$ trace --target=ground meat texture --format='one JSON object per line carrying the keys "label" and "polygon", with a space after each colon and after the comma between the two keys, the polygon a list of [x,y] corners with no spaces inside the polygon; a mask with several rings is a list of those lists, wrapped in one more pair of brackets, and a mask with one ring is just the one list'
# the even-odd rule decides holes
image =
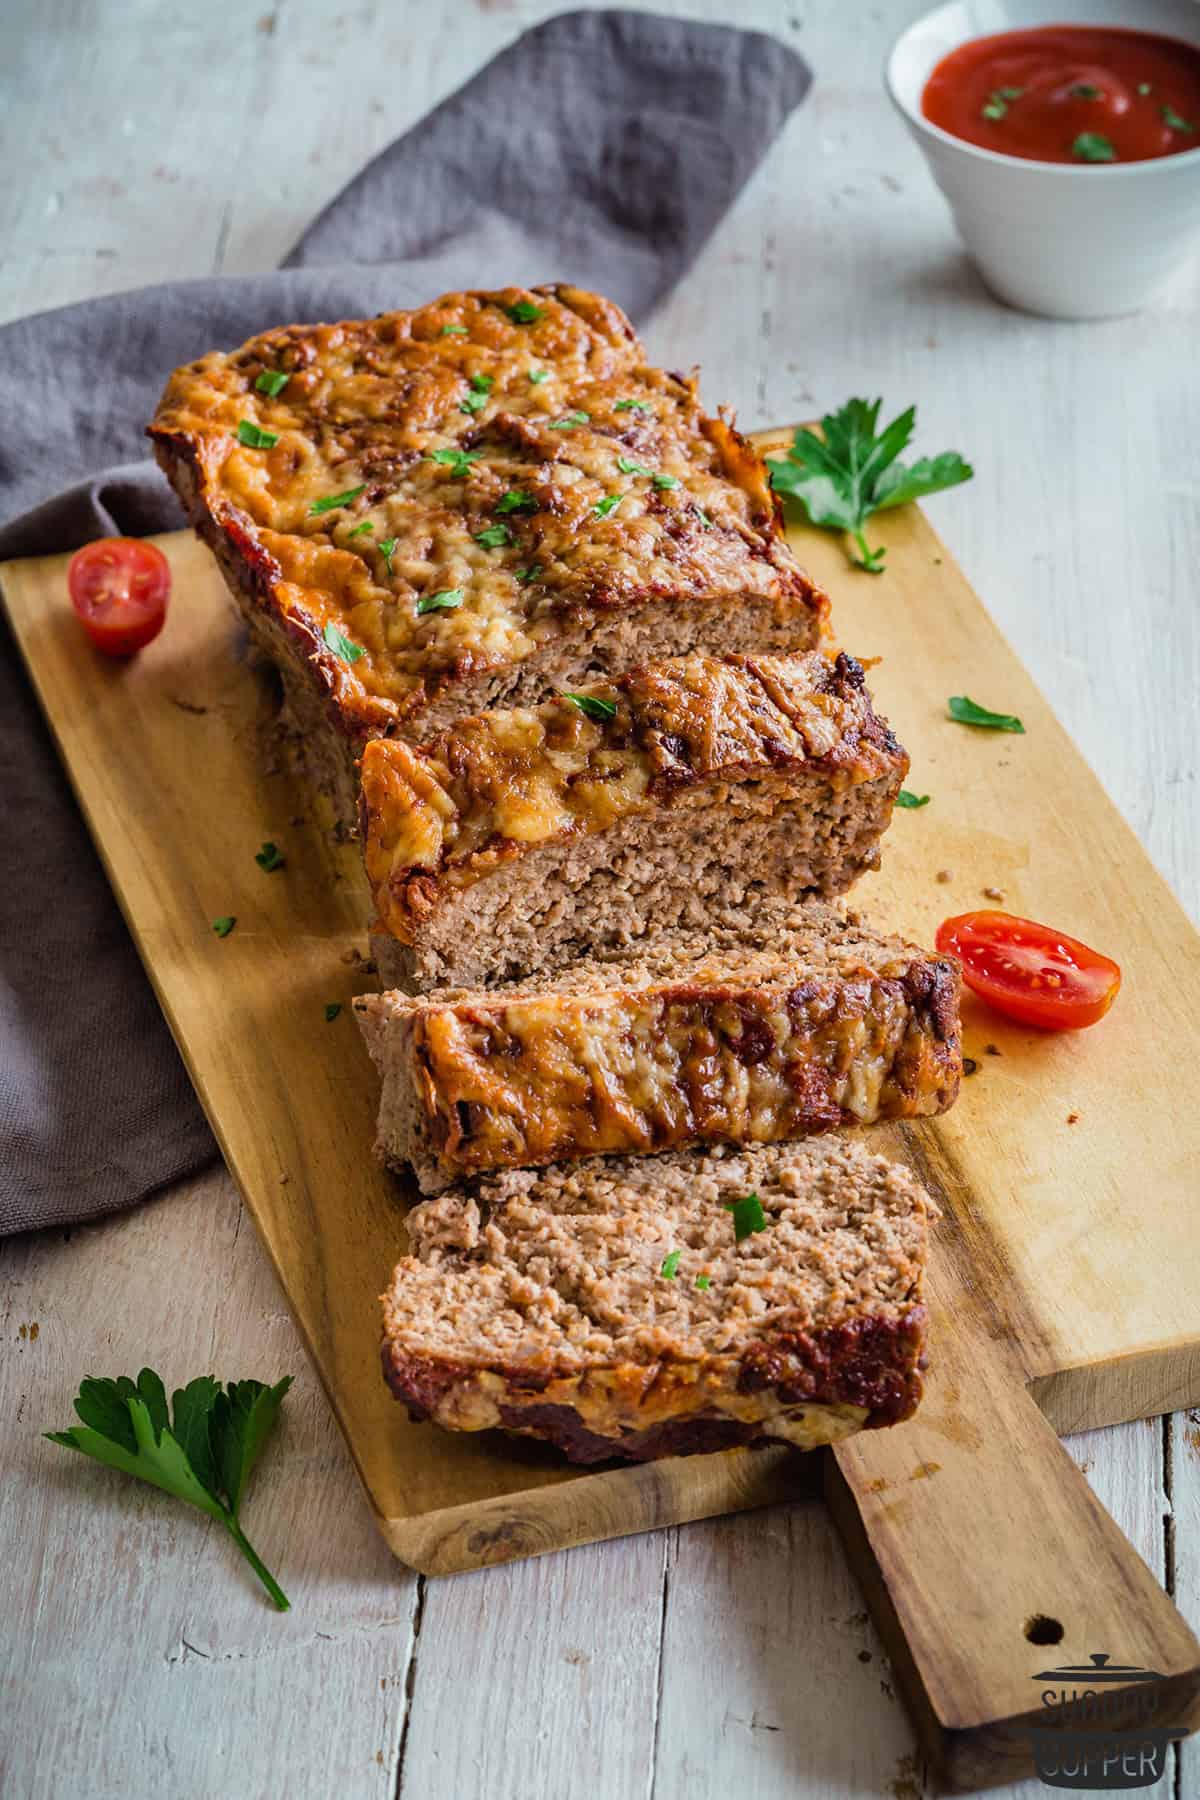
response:
{"label": "ground meat texture", "polygon": [[[908,1172],[840,1137],[739,1152],[674,1152],[655,1158],[597,1160],[541,1172],[511,1172],[421,1203],[409,1216],[410,1249],[384,1298],[383,1367],[389,1384],[414,1415],[453,1430],[506,1429],[550,1440],[575,1461],[651,1457],[775,1440],[811,1447],[910,1416],[920,1398],[926,1327],[922,1285],[932,1204]],[[731,1206],[751,1194],[758,1196],[766,1226],[737,1239]]]}
{"label": "ground meat texture", "polygon": [[[428,738],[457,717],[495,705],[521,705],[640,660],[703,648],[787,650],[814,646],[824,635],[828,602],[791,556],[762,462],[726,419],[705,416],[692,379],[651,368],[627,319],[613,303],[567,285],[449,295],[425,307],[368,320],[269,330],[229,354],[212,353],[172,374],[150,429],[160,463],[219,562],[257,642],[282,666],[296,748],[347,824],[353,821],[354,761],[375,734]],[[275,437],[274,444],[244,443],[245,425]],[[417,610],[436,594],[456,596],[459,604]],[[340,637],[357,647],[351,661],[336,648]]]}
{"label": "ground meat texture", "polygon": [[659,932],[639,954],[618,951],[579,958],[542,981],[414,998],[396,992],[359,997],[355,1010],[383,1082],[377,1148],[395,1166],[411,1165],[424,1192],[435,1193],[461,1177],[602,1154],[649,1152],[699,1143],[767,1144],[850,1124],[933,1115],[947,1109],[957,1096],[962,1067],[958,970],[954,961],[876,932],[827,905],[765,901],[749,913],[729,913],[700,929]]}
{"label": "ground meat texture", "polygon": [[585,708],[564,695],[535,709],[493,712],[460,722],[425,748],[394,741],[369,744],[362,766],[361,839],[378,922],[375,953],[385,985],[420,993],[442,985],[489,986],[556,966],[569,958],[677,925],[702,925],[719,910],[754,906],[767,896],[839,895],[878,860],[878,847],[909,761],[874,709],[854,658],[810,653],[790,657],[697,655],[650,664],[582,690]]}

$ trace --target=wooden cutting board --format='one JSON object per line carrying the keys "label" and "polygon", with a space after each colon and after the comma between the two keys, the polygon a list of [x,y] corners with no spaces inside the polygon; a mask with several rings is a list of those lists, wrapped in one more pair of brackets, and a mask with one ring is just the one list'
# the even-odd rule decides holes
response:
{"label": "wooden cutting board", "polygon": [[[859,1436],[821,1460],[784,1450],[742,1451],[591,1472],[571,1470],[549,1449],[492,1435],[454,1437],[408,1421],[378,1375],[376,1299],[404,1242],[405,1189],[370,1157],[376,1084],[348,1004],[371,980],[358,968],[367,904],[354,848],[333,843],[318,809],[273,758],[271,684],[251,661],[210,554],[184,532],[158,539],[174,568],[173,610],[162,638],[127,666],[92,656],[65,601],[66,556],[4,565],[0,579],[14,629],[90,827],[173,1032],[327,1390],[386,1540],[403,1561],[438,1575],[765,1503],[808,1489],[819,1471],[929,1748],[957,1788],[979,1786],[1030,1771],[1025,1725],[1040,1713],[1038,1670],[1098,1653],[1161,1671],[1159,1721],[1182,1725],[1200,1693],[1200,1646],[1057,1443],[1058,1434],[1200,1403],[1200,1116],[1188,1093],[1200,1058],[1200,956],[1187,919],[920,512],[913,507],[872,522],[872,540],[888,545],[888,574],[877,579],[850,571],[835,537],[797,533],[800,556],[833,594],[838,638],[862,658],[883,658],[870,678],[879,704],[912,754],[910,789],[933,796],[928,807],[896,813],[880,872],[856,896],[877,921],[928,941],[942,916],[993,903],[1055,923],[1119,957],[1125,985],[1112,1015],[1089,1033],[1047,1037],[1008,1025],[968,997],[964,1048],[979,1066],[945,1120],[875,1133],[875,1145],[908,1161],[944,1206],[932,1263],[933,1361],[924,1409],[905,1427]],[[948,720],[946,697],[961,693],[1024,719],[1026,736],[979,732]],[[286,853],[286,868],[266,875],[253,859],[268,838]],[[210,927],[223,914],[238,920],[225,940]]]}

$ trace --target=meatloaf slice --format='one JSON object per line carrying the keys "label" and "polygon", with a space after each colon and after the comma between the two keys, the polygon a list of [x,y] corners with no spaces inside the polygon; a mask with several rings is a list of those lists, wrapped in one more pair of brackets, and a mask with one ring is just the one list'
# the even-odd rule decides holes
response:
{"label": "meatloaf slice", "polygon": [[737,650],[806,648],[820,640],[829,603],[792,557],[761,459],[726,419],[703,413],[694,379],[651,368],[628,320],[613,303],[572,286],[449,294],[423,307],[362,321],[282,327],[178,369],[170,378],[150,430],[160,463],[219,562],[255,639],[280,665],[298,748],[349,824],[353,819],[356,759],[374,734],[428,737],[464,713],[539,700],[549,691],[647,659],[707,647]]}
{"label": "meatloaf slice", "polygon": [[907,756],[872,707],[858,662],[812,652],[790,657],[694,656],[652,664],[529,709],[494,711],[458,723],[426,748],[391,739],[369,743],[362,762],[361,839],[380,932],[375,948],[384,985],[419,993],[444,984],[479,987],[532,975],[567,959],[679,924],[703,925],[716,911],[756,907],[766,895],[839,894],[878,859],[878,844],[908,766]]}
{"label": "meatloaf slice", "polygon": [[921,1291],[931,1202],[908,1173],[841,1137],[742,1152],[672,1152],[654,1159],[617,1159],[486,1178],[475,1195],[456,1190],[418,1205],[408,1217],[411,1255],[399,1264],[384,1302],[383,1367],[389,1385],[415,1416],[464,1432],[497,1426],[551,1440],[579,1463],[617,1456],[640,1460],[778,1439],[808,1448],[909,1417],[920,1399],[926,1323]]}
{"label": "meatloaf slice", "polygon": [[796,1138],[840,1125],[937,1114],[954,1103],[961,1075],[957,965],[819,904],[765,900],[748,913],[725,913],[703,930],[683,926],[657,935],[642,947],[587,956],[540,982],[416,998],[393,992],[359,997],[354,1009],[383,1082],[377,1148],[393,1165],[411,1164],[423,1191],[434,1194],[459,1178],[601,1154],[643,1153],[699,1143],[757,1144]]}

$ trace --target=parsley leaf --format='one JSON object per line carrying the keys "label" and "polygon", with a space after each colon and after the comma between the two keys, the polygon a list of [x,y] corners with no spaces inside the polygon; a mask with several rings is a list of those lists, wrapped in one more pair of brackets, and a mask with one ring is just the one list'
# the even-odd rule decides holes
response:
{"label": "parsley leaf", "polygon": [[696,1277],[694,1285],[696,1289],[703,1291],[709,1290],[711,1286],[710,1278],[707,1275],[701,1274]]}
{"label": "parsley leaf", "polygon": [[465,591],[460,588],[440,590],[430,595],[424,596],[417,603],[417,613],[421,615],[440,610],[452,610],[461,606],[465,599]]}
{"label": "parsley leaf", "polygon": [[309,509],[310,516],[322,514],[338,509],[348,504],[365,492],[365,483],[338,494],[327,496],[312,503]]}
{"label": "parsley leaf", "polygon": [[913,437],[916,407],[910,407],[877,434],[880,402],[855,398],[821,420],[821,435],[806,427],[797,430],[786,459],[767,459],[774,490],[800,503],[812,525],[850,533],[862,560],[851,558],[852,564],[873,573],[882,573],[884,552],[869,549],[863,533],[869,515],[954,486],[971,478],[974,471],[957,452],[947,452],[932,459],[923,458],[907,466],[896,460]]}
{"label": "parsley leaf", "polygon": [[1088,100],[1095,100],[1102,97],[1102,88],[1090,82],[1079,82],[1072,85],[1069,92],[1072,97]]}
{"label": "parsley leaf", "polygon": [[378,548],[384,560],[386,570],[389,576],[393,573],[391,559],[396,547],[398,539],[394,536],[380,541]]}
{"label": "parsley leaf", "polygon": [[530,369],[528,372],[528,378],[532,385],[541,385],[550,378],[550,371],[545,369]]}
{"label": "parsley leaf", "polygon": [[523,490],[509,489],[501,496],[494,509],[497,515],[502,515],[525,511],[534,511],[538,508],[536,500]]}
{"label": "parsley leaf", "polygon": [[681,1257],[681,1250],[675,1249],[670,1252],[662,1263],[660,1272],[661,1276],[667,1279],[673,1279],[677,1274]]}
{"label": "parsley leaf", "polygon": [[437,464],[449,467],[453,476],[459,478],[465,476],[473,462],[480,459],[483,453],[479,451],[465,451],[455,448],[443,448],[432,453],[430,459]]}
{"label": "parsley leaf", "polygon": [[1110,140],[1104,134],[1088,132],[1077,135],[1071,146],[1072,154],[1076,159],[1094,163],[1111,162],[1117,160],[1117,154]]}
{"label": "parsley leaf", "polygon": [[440,335],[447,336],[469,335],[469,331],[467,327],[460,325],[447,324],[441,328]]}
{"label": "parsley leaf", "polygon": [[526,585],[535,580],[542,574],[541,565],[533,564],[515,572],[515,578],[519,584]]}
{"label": "parsley leaf", "polygon": [[290,379],[290,375],[288,371],[264,369],[260,372],[254,384],[257,391],[273,398],[279,395]]}
{"label": "parsley leaf", "polygon": [[757,1193],[752,1193],[742,1199],[735,1202],[724,1203],[727,1210],[731,1211],[734,1229],[735,1241],[739,1242],[748,1236],[766,1229],[769,1223]]}
{"label": "parsley leaf", "polygon": [[668,490],[680,487],[680,482],[678,478],[664,473],[656,473],[653,477],[653,484],[656,489]]}
{"label": "parsley leaf", "polygon": [[1148,96],[1152,91],[1152,86],[1149,82],[1138,83],[1137,90],[1138,95],[1143,97]]}
{"label": "parsley leaf", "polygon": [[326,645],[337,656],[348,663],[353,664],[365,654],[365,648],[347,638],[331,620],[324,627],[322,635]]}
{"label": "parsley leaf", "polygon": [[260,850],[255,856],[256,863],[266,872],[274,872],[285,866],[286,858],[273,841],[265,841]]}
{"label": "parsley leaf", "polygon": [[1196,128],[1193,124],[1180,116],[1170,105],[1165,105],[1160,108],[1160,113],[1164,122],[1171,131],[1192,134]]}
{"label": "parsley leaf", "polygon": [[374,529],[373,521],[368,520],[364,520],[346,534],[346,542],[366,533],[372,533]]}
{"label": "parsley leaf", "polygon": [[508,527],[502,524],[495,524],[476,534],[474,540],[486,549],[498,548],[512,543],[512,534]]}
{"label": "parsley leaf", "polygon": [[212,921],[212,930],[218,937],[223,939],[231,933],[237,923],[236,916],[223,916]]}
{"label": "parsley leaf", "polygon": [[703,527],[709,529],[713,529],[713,521],[709,515],[701,508],[695,506],[694,510]]}
{"label": "parsley leaf", "polygon": [[613,411],[627,411],[648,412],[652,410],[648,403],[631,399],[623,399],[614,403]]}
{"label": "parsley leaf", "polygon": [[478,414],[486,404],[494,383],[494,377],[478,374],[473,374],[468,377],[469,391],[460,403],[460,410],[468,414]]}
{"label": "parsley leaf", "polygon": [[342,1003],[326,1003],[324,1010],[324,1015],[326,1023],[334,1021],[338,1017],[342,1010]]}
{"label": "parsley leaf", "polygon": [[50,1441],[81,1452],[107,1466],[147,1482],[192,1505],[225,1527],[281,1612],[287,1610],[290,1603],[241,1530],[239,1516],[246,1483],[275,1422],[292,1378],[288,1375],[272,1388],[254,1379],[223,1385],[210,1376],[199,1377],[173,1394],[170,1414],[162,1379],[151,1369],[142,1369],[135,1383],[130,1377],[83,1379],[74,1405],[82,1425],[44,1434]]}
{"label": "parsley leaf", "polygon": [[606,517],[613,513],[619,506],[624,496],[620,494],[610,494],[595,503],[591,511],[598,517]]}
{"label": "parsley leaf", "polygon": [[601,698],[586,694],[566,693],[562,696],[572,703],[587,717],[598,722],[604,722],[616,717],[617,708],[615,703]]}
{"label": "parsley leaf", "polygon": [[1015,716],[993,712],[979,705],[966,696],[952,696],[948,701],[949,715],[957,722],[989,729],[1024,734],[1025,729],[1020,719]]}
{"label": "parsley leaf", "polygon": [[650,477],[653,472],[647,467],[621,454],[617,460],[618,469],[623,473]]}
{"label": "parsley leaf", "polygon": [[277,433],[263,429],[247,419],[242,419],[237,426],[236,436],[241,444],[247,447],[266,449],[272,448],[280,441]]}
{"label": "parsley leaf", "polygon": [[903,809],[915,809],[927,805],[931,799],[930,795],[919,796],[909,790],[901,789],[897,797],[896,805]]}
{"label": "parsley leaf", "polygon": [[504,310],[512,323],[519,324],[533,323],[544,317],[544,310],[528,301],[520,301],[510,306],[506,306]]}
{"label": "parsley leaf", "polygon": [[561,420],[550,422],[549,429],[564,430],[573,429],[575,426],[589,422],[590,415],[583,411],[577,411],[564,416]]}

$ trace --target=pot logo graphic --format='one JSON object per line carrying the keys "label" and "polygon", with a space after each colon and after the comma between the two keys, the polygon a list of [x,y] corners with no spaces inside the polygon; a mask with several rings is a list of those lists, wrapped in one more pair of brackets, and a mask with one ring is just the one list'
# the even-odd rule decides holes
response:
{"label": "pot logo graphic", "polygon": [[1185,1729],[1158,1724],[1159,1684],[1166,1678],[1157,1671],[1110,1662],[1108,1653],[1092,1653],[1088,1663],[1039,1672],[1033,1679],[1044,1684],[1041,1697],[1047,1722],[1029,1731],[1037,1773],[1046,1786],[1096,1791],[1140,1788],[1154,1785],[1163,1776],[1170,1744],[1186,1735]]}

